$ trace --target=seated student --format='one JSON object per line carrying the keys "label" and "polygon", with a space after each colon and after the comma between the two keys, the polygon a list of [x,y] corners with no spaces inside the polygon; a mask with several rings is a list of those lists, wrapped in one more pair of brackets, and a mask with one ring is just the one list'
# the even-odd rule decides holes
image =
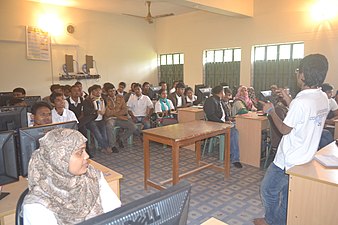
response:
{"label": "seated student", "polygon": [[134,82],[132,83],[131,84],[130,89],[124,96],[125,102],[128,102],[129,98],[134,95],[135,95],[134,87],[136,83]]}
{"label": "seated student", "polygon": [[50,124],[52,123],[52,116],[51,114],[52,106],[46,102],[42,101],[38,102],[37,102],[32,106],[31,111],[31,115],[32,125],[34,126]]}
{"label": "seated student", "polygon": [[102,152],[106,154],[111,154],[113,151],[109,145],[109,141],[107,135],[106,124],[103,118],[105,111],[105,104],[101,96],[101,85],[93,85],[88,89],[89,95],[83,102],[83,107],[84,117],[82,121],[95,137],[100,147]]}
{"label": "seated student", "polygon": [[142,94],[147,95],[150,99],[154,99],[155,98],[154,95],[153,91],[150,89],[150,83],[148,82],[144,82],[142,85]]}
{"label": "seated student", "polygon": [[61,93],[53,93],[50,98],[51,101],[54,105],[55,106],[53,110],[52,108],[52,122],[54,123],[58,123],[72,121],[76,121],[78,122],[77,118],[73,111],[69,110],[70,109],[65,108],[65,102]]}
{"label": "seated student", "polygon": [[232,115],[243,114],[248,113],[249,110],[255,111],[257,110],[254,106],[252,101],[251,100],[248,95],[248,91],[246,86],[243,86],[239,87],[233,103],[232,110]]}
{"label": "seated student", "polygon": [[325,122],[326,125],[333,125],[334,127],[334,120],[338,119],[338,105],[334,99],[332,98],[333,96],[333,91],[334,87],[331,85],[327,83],[325,83],[321,85],[321,88],[324,93],[325,92],[329,100],[329,110],[330,110]]}
{"label": "seated student", "polygon": [[177,119],[171,114],[171,111],[174,111],[175,109],[173,104],[171,100],[167,98],[167,91],[162,89],[161,89],[159,93],[160,98],[159,99],[155,104],[155,113],[156,113],[158,117],[158,121],[159,125],[163,126],[173,124],[178,123]]}
{"label": "seated student", "polygon": [[13,98],[9,101],[9,105],[12,106],[21,106],[25,107],[28,106],[27,102],[25,102],[25,100],[26,92],[24,88],[18,87],[13,90]]}
{"label": "seated student", "polygon": [[80,81],[76,81],[74,85],[79,87],[81,93],[81,97],[84,99],[88,96],[88,92],[87,94],[83,89],[83,86],[81,82]]}
{"label": "seated student", "polygon": [[197,101],[197,97],[198,96],[194,95],[193,89],[191,87],[187,87],[186,89],[185,87],[184,96],[185,96],[187,105],[190,106],[195,105]]}
{"label": "seated student", "polygon": [[183,82],[179,82],[176,86],[176,88],[175,92],[170,94],[169,97],[170,100],[172,101],[176,111],[179,108],[187,107],[186,99],[184,95],[185,86]]}
{"label": "seated student", "polygon": [[23,216],[25,225],[57,225],[76,224],[93,217],[112,210],[121,206],[121,202],[109,186],[102,173],[91,166],[87,161],[89,157],[86,151],[86,139],[81,133],[76,130],[60,128],[49,131],[44,137],[39,140],[40,144],[40,148],[33,152],[32,156],[29,163],[28,174],[28,183],[29,191],[23,202]]}
{"label": "seated student", "polygon": [[337,90],[335,95],[334,98],[337,104],[338,104],[338,90]]}
{"label": "seated student", "polygon": [[253,105],[257,110],[258,108],[258,100],[255,93],[255,89],[253,87],[249,87],[247,88],[248,92],[248,96],[251,101],[252,101]]}
{"label": "seated student", "polygon": [[[232,124],[230,112],[231,112],[229,101],[232,95],[230,89],[226,89],[226,94],[225,94],[222,86],[217,86],[212,89],[212,96],[206,99],[204,104],[203,109],[208,120],[210,121],[224,123]],[[233,165],[237,168],[242,168],[239,157],[238,131],[233,125],[230,134],[230,160]]]}
{"label": "seated student", "polygon": [[51,94],[51,95],[47,96],[42,99],[42,101],[44,101],[50,104],[54,107],[54,106],[50,99],[50,96],[54,93],[62,93],[65,103],[65,107],[68,108],[68,103],[65,99],[62,86],[58,84],[54,84],[50,86]]}
{"label": "seated student", "polygon": [[172,87],[169,92],[169,94],[171,94],[175,92],[176,90],[176,85],[180,82],[176,80],[173,82],[173,83]]}
{"label": "seated student", "polygon": [[128,93],[125,91],[124,91],[126,87],[126,83],[124,82],[120,82],[118,85],[118,87],[116,91],[116,95],[119,95],[124,96]]}
{"label": "seated student", "polygon": [[166,90],[167,90],[167,83],[164,81],[160,81],[159,84],[160,87],[161,85],[161,89]]}
{"label": "seated student", "polygon": [[62,87],[65,99],[68,99],[70,97],[71,93],[71,86],[69,85],[66,85],[62,86]]}
{"label": "seated student", "polygon": [[78,121],[82,121],[81,120],[83,116],[83,99],[81,96],[81,92],[79,87],[75,85],[73,85],[70,90],[71,90],[71,92],[70,96],[67,100],[68,104],[68,109],[74,112],[75,116],[76,116]]}
{"label": "seated student", "polygon": [[144,129],[149,129],[150,127],[150,118],[152,114],[154,109],[153,104],[149,97],[145,95],[142,94],[141,85],[142,84],[136,83],[134,86],[135,95],[131,96],[127,103],[128,108],[128,112],[132,119],[134,123],[142,123],[144,127]]}
{"label": "seated student", "polygon": [[[105,87],[107,95],[106,102],[106,110],[104,116],[106,121],[107,133],[110,145],[113,151],[118,151],[116,144],[118,144],[120,148],[124,148],[123,142],[125,142],[134,132],[137,133],[137,128],[135,124],[128,118],[128,108],[124,100],[123,96],[119,95],[116,95],[116,90],[114,84],[108,83]],[[122,135],[117,136],[113,134],[113,130],[116,125],[123,129]]]}

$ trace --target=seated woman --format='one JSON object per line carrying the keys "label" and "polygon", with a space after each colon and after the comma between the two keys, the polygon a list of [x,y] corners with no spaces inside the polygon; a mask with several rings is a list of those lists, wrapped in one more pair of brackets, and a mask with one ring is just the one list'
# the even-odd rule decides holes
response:
{"label": "seated woman", "polygon": [[197,97],[198,96],[194,95],[193,90],[191,87],[187,87],[185,90],[184,95],[186,97],[186,101],[188,106],[192,106],[192,105],[196,104],[197,98]]}
{"label": "seated woman", "polygon": [[248,111],[257,111],[257,110],[253,104],[253,103],[249,97],[247,87],[243,86],[242,86],[240,87],[239,87],[233,103],[232,110],[232,115],[235,115],[248,113]]}
{"label": "seated woman", "polygon": [[155,113],[156,113],[158,117],[157,121],[161,127],[162,126],[163,126],[177,123],[177,119],[170,112],[175,110],[175,108],[171,100],[167,98],[167,91],[163,89],[162,88],[159,92],[159,96],[160,96],[159,100],[155,103]]}
{"label": "seated woman", "polygon": [[49,131],[44,137],[39,140],[40,144],[40,148],[33,152],[29,165],[28,180],[29,188],[29,192],[26,196],[23,203],[23,216],[25,225],[53,225],[76,224],[83,221],[98,215],[112,210],[121,206],[121,202],[109,186],[102,173],[98,171],[88,164],[88,155],[86,152],[86,139],[79,131],[68,129],[60,128]]}

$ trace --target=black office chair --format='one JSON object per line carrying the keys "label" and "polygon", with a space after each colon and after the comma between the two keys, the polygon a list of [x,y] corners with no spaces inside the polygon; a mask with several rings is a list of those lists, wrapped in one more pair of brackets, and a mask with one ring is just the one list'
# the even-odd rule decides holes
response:
{"label": "black office chair", "polygon": [[15,224],[18,225],[22,225],[24,224],[23,220],[22,209],[22,205],[23,201],[29,190],[28,187],[21,195],[19,199],[18,200],[17,204],[16,209]]}

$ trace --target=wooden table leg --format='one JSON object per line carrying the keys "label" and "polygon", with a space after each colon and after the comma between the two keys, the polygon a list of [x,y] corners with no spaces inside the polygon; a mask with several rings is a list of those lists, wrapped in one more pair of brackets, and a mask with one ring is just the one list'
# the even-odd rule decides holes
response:
{"label": "wooden table leg", "polygon": [[173,181],[173,185],[177,184],[179,181],[179,146],[175,143],[172,147],[172,161]]}
{"label": "wooden table leg", "polygon": [[198,165],[201,159],[201,141],[197,141],[195,144],[195,154],[197,163]]}
{"label": "wooden table leg", "polygon": [[230,127],[224,135],[225,135],[224,142],[225,140],[224,147],[224,169],[225,175],[224,173],[225,178],[230,176],[230,140],[230,131],[231,133]]}
{"label": "wooden table leg", "polygon": [[148,180],[150,177],[150,156],[149,143],[149,139],[147,135],[145,134],[144,133],[143,139],[144,157],[144,187],[146,191],[147,189],[147,184]]}

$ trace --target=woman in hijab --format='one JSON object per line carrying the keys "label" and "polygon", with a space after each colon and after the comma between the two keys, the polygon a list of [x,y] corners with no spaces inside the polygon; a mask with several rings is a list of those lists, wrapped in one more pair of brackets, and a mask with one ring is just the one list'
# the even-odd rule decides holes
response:
{"label": "woman in hijab", "polygon": [[33,152],[29,165],[28,179],[29,191],[23,202],[23,216],[25,225],[66,225],[75,224],[109,211],[121,206],[121,202],[111,189],[100,171],[98,171],[88,164],[88,155],[86,152],[86,138],[79,132],[75,130],[61,128],[49,131],[44,137],[39,140],[40,144],[40,148]]}
{"label": "woman in hijab", "polygon": [[239,86],[232,108],[232,115],[243,114],[248,113],[248,111],[255,111],[257,110],[253,104],[252,100],[249,98],[248,91],[246,86],[241,86],[240,88]]}

